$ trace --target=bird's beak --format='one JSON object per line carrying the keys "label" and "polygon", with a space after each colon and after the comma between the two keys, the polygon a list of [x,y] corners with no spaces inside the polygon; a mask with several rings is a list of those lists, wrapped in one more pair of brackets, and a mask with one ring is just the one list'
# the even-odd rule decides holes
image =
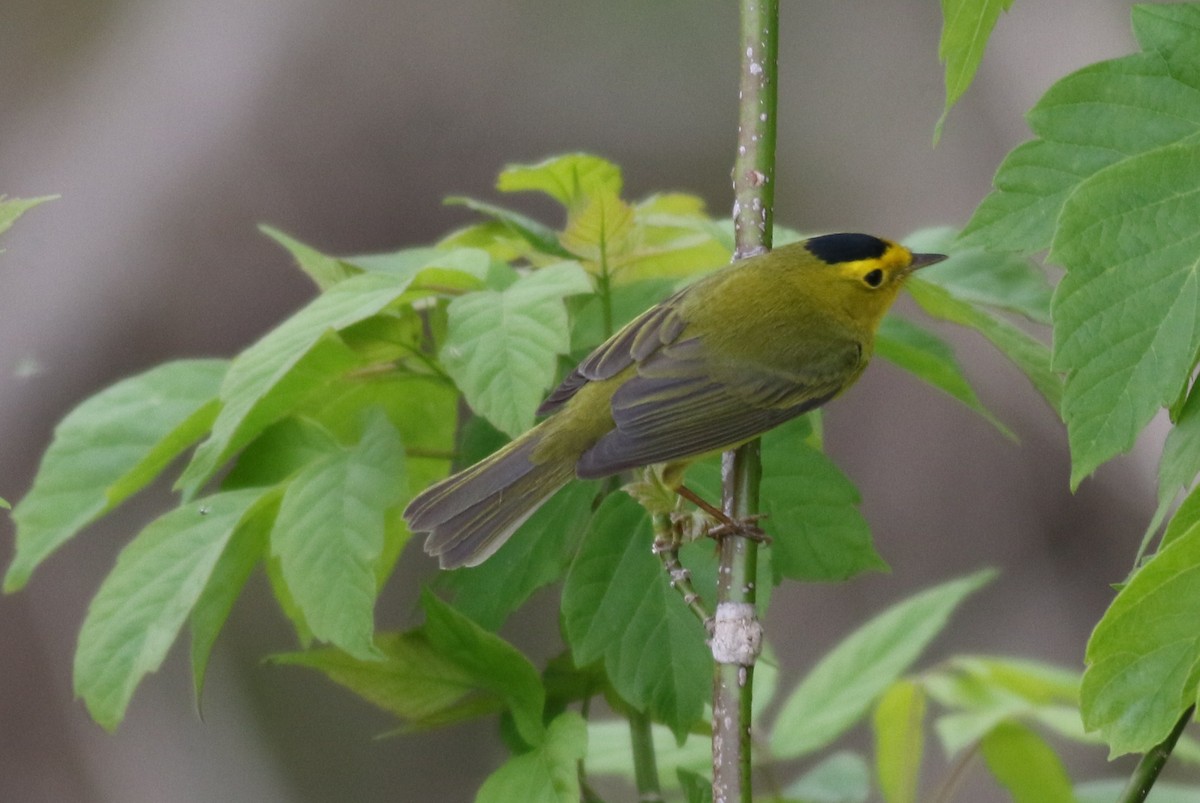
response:
{"label": "bird's beak", "polygon": [[910,273],[922,268],[941,262],[947,259],[947,255],[932,253],[913,253],[912,260],[907,271]]}

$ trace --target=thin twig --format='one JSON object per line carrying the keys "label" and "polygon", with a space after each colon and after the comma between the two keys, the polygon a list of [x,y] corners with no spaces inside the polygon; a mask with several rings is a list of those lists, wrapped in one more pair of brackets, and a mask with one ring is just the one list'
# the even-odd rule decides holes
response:
{"label": "thin twig", "polygon": [[692,583],[690,573],[679,561],[679,550],[683,540],[679,523],[672,520],[670,514],[656,513],[651,517],[655,537],[652,549],[663,564],[668,576],[670,585],[680,593],[685,603],[707,629],[711,627],[711,615]]}

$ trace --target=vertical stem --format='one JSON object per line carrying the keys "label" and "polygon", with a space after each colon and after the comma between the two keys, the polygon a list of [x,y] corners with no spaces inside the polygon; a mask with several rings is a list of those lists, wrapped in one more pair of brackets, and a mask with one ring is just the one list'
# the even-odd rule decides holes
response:
{"label": "vertical stem", "polygon": [[[715,665],[713,695],[713,803],[751,802],[752,797],[750,732],[753,670],[763,635],[755,613],[758,543],[745,537],[727,536],[721,542],[713,646]],[[741,0],[738,148],[733,173],[736,258],[744,258],[770,249],[772,241],[777,96],[778,0]],[[757,512],[759,503],[760,448],[757,440],[723,456],[723,507],[729,517],[740,522]]]}
{"label": "vertical stem", "polygon": [[1167,738],[1145,754],[1134,771],[1118,803],[1139,803],[1145,801],[1171,753],[1180,735],[1192,717],[1195,709],[1194,704],[1184,712]]}
{"label": "vertical stem", "polygon": [[658,774],[650,720],[645,714],[631,709],[629,713],[629,721],[634,763],[635,782],[640,803],[662,803],[663,799]]}

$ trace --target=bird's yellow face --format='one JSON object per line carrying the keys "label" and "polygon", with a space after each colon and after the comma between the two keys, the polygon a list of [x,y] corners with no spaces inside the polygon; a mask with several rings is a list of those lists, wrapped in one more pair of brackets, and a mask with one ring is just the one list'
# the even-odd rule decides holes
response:
{"label": "bird's yellow face", "polygon": [[943,260],[945,256],[938,254],[915,254],[903,245],[886,240],[865,235],[836,234],[813,238],[805,244],[810,253],[829,266],[826,284],[829,303],[834,303],[856,322],[873,330],[894,301],[906,278],[916,270]]}

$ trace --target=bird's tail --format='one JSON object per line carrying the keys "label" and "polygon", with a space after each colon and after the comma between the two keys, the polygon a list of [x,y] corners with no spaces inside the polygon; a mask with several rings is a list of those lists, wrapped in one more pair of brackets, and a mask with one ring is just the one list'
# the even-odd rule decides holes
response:
{"label": "bird's tail", "polygon": [[477,565],[493,554],[545,501],[574,476],[574,461],[568,457],[552,457],[542,462],[534,462],[534,451],[543,438],[545,427],[538,426],[478,463],[431,486],[412,500],[403,514],[413,532],[429,532],[424,545],[427,553],[437,556],[443,569]]}

